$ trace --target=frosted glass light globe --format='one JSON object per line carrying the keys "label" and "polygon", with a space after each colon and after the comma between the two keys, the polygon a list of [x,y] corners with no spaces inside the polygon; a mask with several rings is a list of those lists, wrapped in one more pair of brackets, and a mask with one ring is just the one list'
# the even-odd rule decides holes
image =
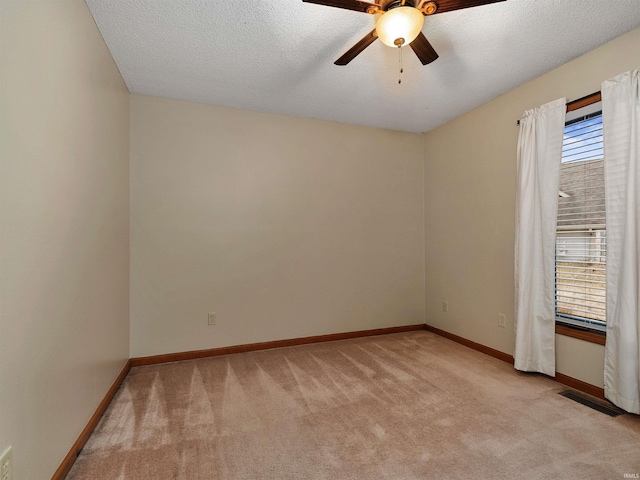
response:
{"label": "frosted glass light globe", "polygon": [[412,42],[421,32],[424,22],[424,16],[419,10],[413,7],[405,6],[391,9],[383,14],[377,21],[376,26],[376,31],[379,39],[386,45],[392,47],[405,46]]}

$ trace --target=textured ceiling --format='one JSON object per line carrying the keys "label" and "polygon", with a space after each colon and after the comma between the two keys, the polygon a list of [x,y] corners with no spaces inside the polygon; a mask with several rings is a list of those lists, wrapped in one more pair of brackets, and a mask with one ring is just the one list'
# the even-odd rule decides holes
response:
{"label": "textured ceiling", "polygon": [[333,62],[374,27],[377,16],[291,0],[86,0],[99,28],[131,92],[274,113],[415,132],[426,132],[624,33],[640,26],[640,0],[513,0],[426,17],[423,31],[441,58],[424,67],[409,48],[403,48],[404,71],[402,85],[398,85],[398,52],[377,41],[346,66],[335,66]]}

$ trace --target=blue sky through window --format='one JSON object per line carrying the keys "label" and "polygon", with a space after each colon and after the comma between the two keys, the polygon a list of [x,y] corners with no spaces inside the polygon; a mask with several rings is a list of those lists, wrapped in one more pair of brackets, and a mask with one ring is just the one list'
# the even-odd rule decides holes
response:
{"label": "blue sky through window", "polygon": [[600,112],[597,116],[566,125],[564,131],[564,137],[562,153],[562,163],[566,163],[590,160],[603,159],[602,115]]}

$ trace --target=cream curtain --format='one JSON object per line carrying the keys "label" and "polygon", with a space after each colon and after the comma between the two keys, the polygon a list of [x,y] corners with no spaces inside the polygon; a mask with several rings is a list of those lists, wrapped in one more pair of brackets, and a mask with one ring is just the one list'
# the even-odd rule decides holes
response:
{"label": "cream curtain", "polygon": [[640,70],[636,69],[604,82],[602,88],[604,143],[607,240],[607,268],[606,277],[607,299],[607,334],[605,350],[605,396],[615,404],[627,411],[640,415],[640,242],[640,87],[639,82]]}
{"label": "cream curtain", "polygon": [[562,98],[525,113],[520,123],[517,157],[516,237],[515,250],[515,325],[516,331],[515,368],[522,371],[540,372],[555,377],[555,242],[559,178],[566,109],[566,99]]}

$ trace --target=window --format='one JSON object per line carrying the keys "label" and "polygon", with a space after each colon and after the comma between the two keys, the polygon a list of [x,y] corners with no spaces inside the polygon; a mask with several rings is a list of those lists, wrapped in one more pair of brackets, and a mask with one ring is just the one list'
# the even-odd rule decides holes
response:
{"label": "window", "polygon": [[606,243],[604,165],[601,104],[598,102],[568,113],[565,127],[560,174],[556,240],[556,318],[558,323],[604,332],[606,323]]}

